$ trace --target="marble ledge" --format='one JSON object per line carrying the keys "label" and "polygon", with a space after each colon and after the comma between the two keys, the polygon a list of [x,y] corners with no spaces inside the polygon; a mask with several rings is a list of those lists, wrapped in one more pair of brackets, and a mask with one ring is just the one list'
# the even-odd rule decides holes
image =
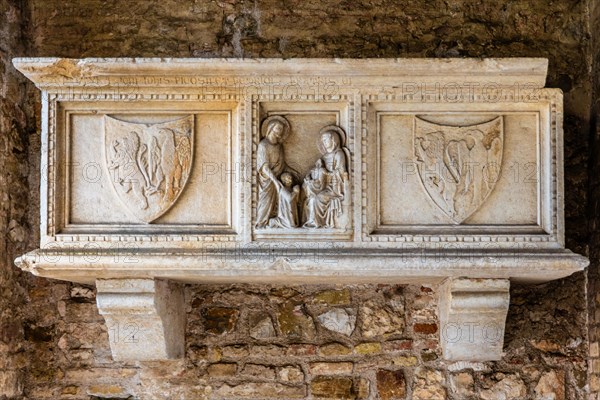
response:
{"label": "marble ledge", "polygon": [[338,251],[305,252],[237,252],[209,253],[201,251],[145,251],[133,252],[102,250],[86,252],[63,252],[36,250],[26,254],[16,260],[16,264],[22,269],[39,276],[83,283],[92,283],[97,279],[150,278],[161,278],[190,283],[223,283],[236,282],[286,284],[323,283],[438,283],[447,278],[462,277],[496,279],[507,279],[521,283],[539,283],[562,278],[584,269],[590,263],[587,258],[564,249],[531,252],[515,251],[475,252],[463,251],[459,253],[432,251],[396,252],[392,251],[380,252]]}
{"label": "marble ledge", "polygon": [[[114,82],[126,82],[127,78],[138,77],[183,76],[239,78],[243,77],[256,79],[274,77],[302,78],[313,77],[342,77],[354,80],[355,85],[364,80],[363,84],[370,86],[378,79],[382,82],[413,82],[426,81],[444,83],[464,82],[472,85],[486,82],[501,86],[524,85],[532,89],[544,87],[548,68],[548,60],[544,58],[430,59],[413,58],[377,59],[318,59],[299,58],[291,59],[270,58],[264,59],[234,58],[97,58],[76,59],[60,58],[14,58],[13,65],[40,88],[80,86],[91,82],[89,78],[106,78],[110,87],[111,78],[123,78]],[[196,82],[184,80],[179,84],[167,84],[158,86],[197,86]],[[135,85],[145,86],[144,79],[139,79]],[[157,86],[157,81],[151,79],[148,86]],[[267,78],[259,83],[265,85],[270,84]]]}

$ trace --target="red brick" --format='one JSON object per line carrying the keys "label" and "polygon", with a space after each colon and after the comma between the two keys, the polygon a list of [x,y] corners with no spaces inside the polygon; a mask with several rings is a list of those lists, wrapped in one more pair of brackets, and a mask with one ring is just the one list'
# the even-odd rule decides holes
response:
{"label": "red brick", "polygon": [[437,324],[423,324],[419,323],[414,325],[413,329],[415,333],[428,334],[434,334],[436,333],[438,329]]}
{"label": "red brick", "polygon": [[389,352],[402,351],[411,350],[413,346],[413,344],[412,340],[394,340],[392,341],[384,342],[383,345],[383,349],[385,352]]}

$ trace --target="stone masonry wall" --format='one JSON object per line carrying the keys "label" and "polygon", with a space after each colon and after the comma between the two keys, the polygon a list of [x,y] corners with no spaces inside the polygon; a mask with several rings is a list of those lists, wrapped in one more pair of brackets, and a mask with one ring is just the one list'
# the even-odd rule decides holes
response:
{"label": "stone masonry wall", "polygon": [[[436,287],[373,285],[337,287],[309,286],[298,287],[187,285],[187,352],[184,360],[127,365],[111,361],[106,327],[96,310],[94,288],[21,276],[9,262],[25,246],[12,244],[4,265],[8,279],[0,282],[0,321],[11,321],[14,341],[0,348],[0,362],[14,363],[0,374],[17,383],[11,393],[0,391],[0,397],[38,399],[109,399],[296,398],[309,397],[391,399],[588,399],[587,293],[585,273],[537,287],[514,287],[508,316],[504,358],[501,362],[448,365],[440,360],[439,327],[436,314]],[[23,50],[28,56],[99,57],[137,56],[156,57],[456,57],[538,56],[550,58],[548,87],[560,87],[565,93],[565,149],[567,246],[587,255],[589,242],[587,218],[590,109],[592,93],[590,15],[592,0],[578,1],[411,1],[254,1],[221,0],[203,1],[30,0],[0,3],[17,11],[23,4],[26,27],[15,27],[0,39],[3,67],[10,70],[6,60]],[[0,193],[21,194],[14,202],[18,218],[1,219],[5,233],[12,219],[20,242],[35,246],[39,200],[35,194],[27,199],[25,185],[36,191],[39,138],[26,133],[36,129],[35,112],[24,106],[22,82],[15,77],[8,83],[14,92],[8,98],[9,115],[17,116],[13,135],[1,134],[2,163],[15,159],[14,169],[2,168],[16,189],[0,180]],[[20,39],[16,33],[25,31],[29,37]],[[128,330],[119,337],[128,341]],[[1,71],[3,79],[14,75]]]}
{"label": "stone masonry wall", "polygon": [[[422,399],[585,399],[586,371],[586,347],[584,343],[585,304],[574,294],[581,284],[578,280],[563,280],[558,285],[514,290],[506,338],[506,356],[502,362],[448,365],[440,360],[439,326],[436,314],[435,288],[425,286],[361,285],[341,287],[322,286],[296,287],[241,285],[188,286],[186,290],[187,331],[186,356],[184,360],[130,364],[113,362],[110,355],[107,330],[96,310],[93,289],[64,283],[55,284],[34,303],[34,314],[49,312],[56,314],[52,327],[31,340],[46,343],[50,351],[39,360],[32,360],[32,374],[27,385],[28,396],[35,399],[195,399],[248,398]],[[119,333],[119,340],[130,341],[136,327],[128,327]],[[50,297],[56,303],[46,307],[40,299]],[[493,339],[494,333],[492,328],[488,336]]]}
{"label": "stone masonry wall", "polygon": [[593,101],[591,111],[591,130],[590,135],[591,145],[590,174],[590,199],[589,206],[590,224],[590,262],[588,283],[589,313],[590,361],[589,365],[590,373],[590,389],[593,399],[600,399],[600,269],[600,179],[599,175],[600,169],[600,1],[595,1],[590,4],[590,24],[592,31],[592,52],[593,72],[592,76],[593,94]]}
{"label": "stone masonry wall", "polygon": [[0,399],[19,396],[23,390],[26,374],[29,354],[25,352],[22,310],[26,295],[26,282],[28,278],[14,267],[13,259],[34,244],[35,235],[30,235],[29,216],[30,206],[35,209],[37,201],[29,201],[29,188],[28,179],[29,135],[36,131],[33,108],[28,106],[27,92],[30,87],[25,78],[12,67],[11,58],[24,54],[27,30],[21,2],[10,0],[0,0],[0,172],[0,243]]}

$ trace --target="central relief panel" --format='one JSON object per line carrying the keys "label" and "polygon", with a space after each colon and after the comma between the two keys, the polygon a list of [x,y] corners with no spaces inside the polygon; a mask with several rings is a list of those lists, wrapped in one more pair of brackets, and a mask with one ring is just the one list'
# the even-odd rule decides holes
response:
{"label": "central relief panel", "polygon": [[255,239],[292,239],[312,241],[317,239],[350,240],[353,232],[352,217],[353,189],[352,181],[353,139],[351,119],[352,105],[348,102],[265,102],[257,102],[257,122],[253,128],[254,149],[253,160],[254,164],[253,235]]}

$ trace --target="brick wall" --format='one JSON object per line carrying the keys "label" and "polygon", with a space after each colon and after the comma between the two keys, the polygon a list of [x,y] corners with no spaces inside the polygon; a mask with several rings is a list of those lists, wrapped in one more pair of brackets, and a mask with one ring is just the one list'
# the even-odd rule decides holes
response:
{"label": "brick wall", "polygon": [[[9,266],[13,257],[36,240],[38,196],[27,197],[27,184],[36,192],[39,138],[28,133],[36,129],[36,113],[28,105],[33,96],[23,97],[25,90],[5,60],[20,52],[33,56],[107,57],[129,56],[200,57],[357,57],[538,56],[550,58],[548,87],[560,87],[565,93],[565,150],[567,239],[569,248],[587,254],[589,238],[587,206],[591,88],[590,1],[522,1],[518,2],[472,1],[302,1],[196,1],[34,0],[0,3],[19,12],[18,4],[24,4],[23,15],[5,29],[13,29],[1,39],[3,78],[8,77],[13,93],[7,99],[16,127],[0,137],[6,143],[0,163],[15,162],[2,170],[9,180],[0,180],[0,193],[18,196],[12,203],[18,218],[0,216],[5,231],[13,219],[13,237],[22,238],[7,254],[2,266],[9,280],[0,286],[1,317],[15,333],[13,342],[0,349],[21,375],[3,371],[1,376],[19,376],[27,399],[179,399],[269,397],[277,398],[328,397],[338,398],[489,399],[587,399],[587,326],[586,277],[585,273],[537,287],[513,287],[507,326],[504,360],[495,363],[448,365],[441,361],[435,299],[437,287],[370,285],[339,287],[309,286],[294,287],[189,285],[186,289],[188,324],[185,360],[127,365],[111,362],[107,331],[95,308],[95,295],[92,288],[24,276]],[[24,24],[28,38],[18,38]]]}

